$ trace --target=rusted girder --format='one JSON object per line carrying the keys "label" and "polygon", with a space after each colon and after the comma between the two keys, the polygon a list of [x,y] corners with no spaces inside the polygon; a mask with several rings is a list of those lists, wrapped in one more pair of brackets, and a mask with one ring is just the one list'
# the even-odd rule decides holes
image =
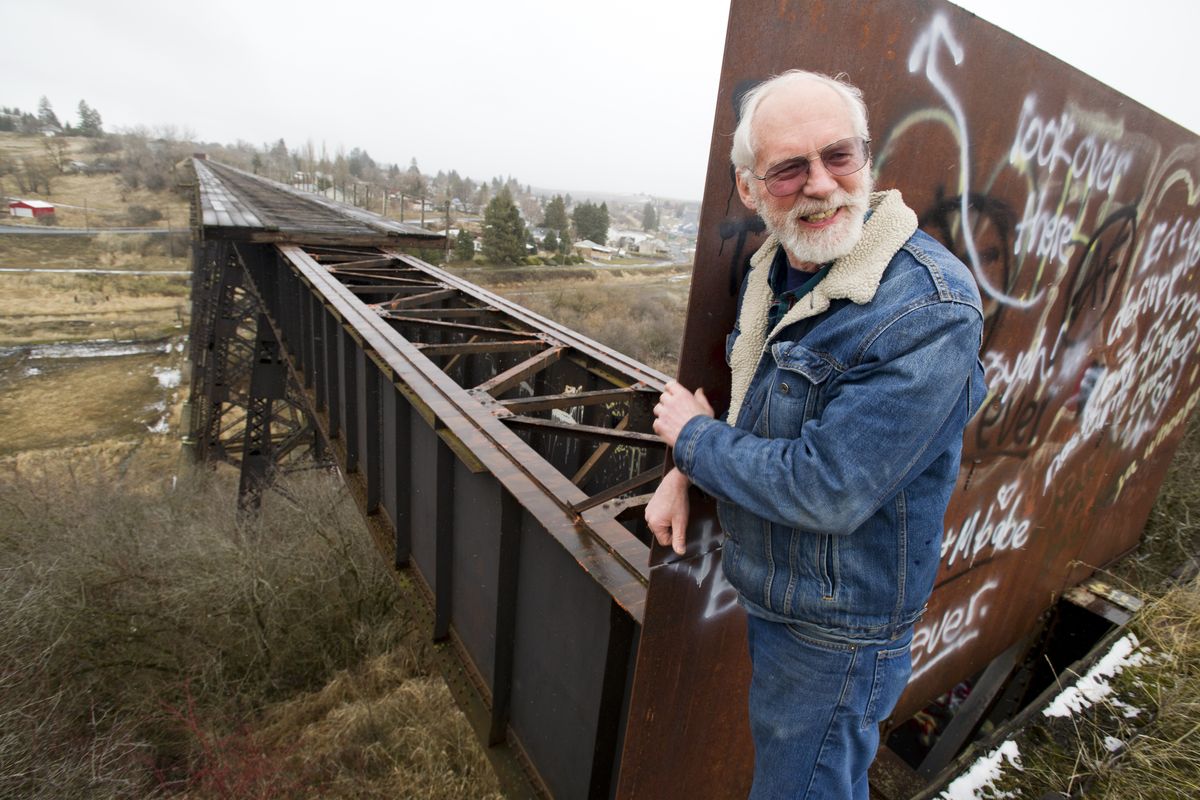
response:
{"label": "rusted girder", "polygon": [[[636,495],[661,476],[665,448],[649,431],[650,409],[665,377],[627,358],[403,253],[363,249],[354,260],[372,263],[369,272],[338,269],[320,248],[282,246],[242,258],[248,284],[262,301],[295,384],[304,387],[308,402],[387,559],[406,568],[429,606],[430,636],[450,642],[464,680],[451,683],[506,775],[519,765],[533,790],[561,796],[611,794],[626,713],[635,654],[642,626],[649,558],[644,526],[611,501]],[[395,296],[415,303],[397,315],[390,299],[369,303],[355,286],[396,286]],[[414,296],[388,278],[390,271],[433,288]],[[460,322],[475,313],[487,319],[484,326]],[[532,399],[517,415],[504,407]]]}

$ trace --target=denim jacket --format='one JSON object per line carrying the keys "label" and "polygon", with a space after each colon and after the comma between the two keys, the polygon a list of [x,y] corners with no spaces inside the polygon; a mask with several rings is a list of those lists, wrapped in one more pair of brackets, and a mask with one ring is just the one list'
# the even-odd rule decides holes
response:
{"label": "denim jacket", "polygon": [[771,236],[755,255],[742,290],[736,325],[726,344],[731,371],[731,403],[726,422],[701,416],[689,420],[677,438],[675,463],[696,485],[716,498],[725,539],[722,561],[726,575],[750,613],[798,625],[815,635],[836,640],[884,641],[903,635],[924,609],[938,569],[944,514],[958,475],[964,426],[983,402],[985,387],[978,355],[983,333],[980,293],[968,269],[935,240],[916,229],[916,218],[896,191],[875,193],[860,243],[768,333],[765,320],[773,297],[766,276],[779,241]]}

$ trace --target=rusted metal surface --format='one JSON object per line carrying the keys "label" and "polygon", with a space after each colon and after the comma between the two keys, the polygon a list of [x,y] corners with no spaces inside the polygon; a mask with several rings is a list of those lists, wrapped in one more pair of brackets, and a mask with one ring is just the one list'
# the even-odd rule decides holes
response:
{"label": "rusted metal surface", "polygon": [[[986,326],[983,354],[991,395],[966,432],[963,470],[946,519],[946,538],[936,590],[914,638],[912,681],[894,716],[900,720],[963,679],[973,675],[1035,627],[1039,615],[1064,591],[1135,546],[1188,415],[1199,398],[1197,261],[1200,256],[1200,140],[1193,134],[973,15],[944,2],[789,2],[734,0],[731,11],[680,371],[685,386],[703,386],[720,411],[729,402],[723,340],[733,323],[737,288],[761,239],[762,223],[738,201],[728,159],[737,98],[756,83],[792,67],[846,75],[865,91],[870,113],[877,186],[899,188],[927,231],[947,243],[972,268],[984,297]],[[657,655],[643,642],[640,663],[664,662],[699,639],[713,644],[695,657],[707,666],[687,690],[671,689],[665,676],[633,701],[638,714],[668,729],[689,724],[697,743],[678,752],[681,764],[702,762],[729,733],[734,710],[713,711],[706,726],[677,701],[680,695],[715,696],[746,668],[745,648],[731,632],[734,620],[695,614],[677,620],[676,634]],[[652,570],[648,618],[656,613],[659,572],[685,592],[674,564]],[[686,567],[690,574],[715,574],[718,549]],[[726,796],[742,784],[731,778],[727,785],[694,796]],[[670,598],[663,608],[681,608],[686,602]],[[625,769],[633,769],[633,753],[627,747]]]}
{"label": "rusted metal surface", "polygon": [[618,794],[622,798],[742,798],[749,792],[753,754],[747,711],[749,676],[744,615],[737,603],[735,592],[722,577],[720,561],[720,534],[712,501],[693,492],[686,553],[680,558],[669,549],[654,545],[646,624],[641,640]]}

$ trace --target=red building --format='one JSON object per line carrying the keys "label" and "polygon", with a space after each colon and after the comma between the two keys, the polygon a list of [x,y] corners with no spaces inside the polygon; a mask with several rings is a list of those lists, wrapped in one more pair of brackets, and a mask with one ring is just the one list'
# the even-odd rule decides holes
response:
{"label": "red building", "polygon": [[55,206],[47,202],[35,200],[15,200],[9,203],[10,216],[23,217],[38,217],[51,216],[55,214]]}

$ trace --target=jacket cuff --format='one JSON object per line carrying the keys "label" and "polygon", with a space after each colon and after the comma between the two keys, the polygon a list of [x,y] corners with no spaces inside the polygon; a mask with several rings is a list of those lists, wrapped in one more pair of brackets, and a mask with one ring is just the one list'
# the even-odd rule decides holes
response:
{"label": "jacket cuff", "polygon": [[673,452],[674,463],[687,477],[692,478],[692,469],[695,463],[697,447],[700,439],[711,430],[711,426],[724,424],[714,419],[703,415],[697,415],[687,422],[681,430],[676,440]]}

